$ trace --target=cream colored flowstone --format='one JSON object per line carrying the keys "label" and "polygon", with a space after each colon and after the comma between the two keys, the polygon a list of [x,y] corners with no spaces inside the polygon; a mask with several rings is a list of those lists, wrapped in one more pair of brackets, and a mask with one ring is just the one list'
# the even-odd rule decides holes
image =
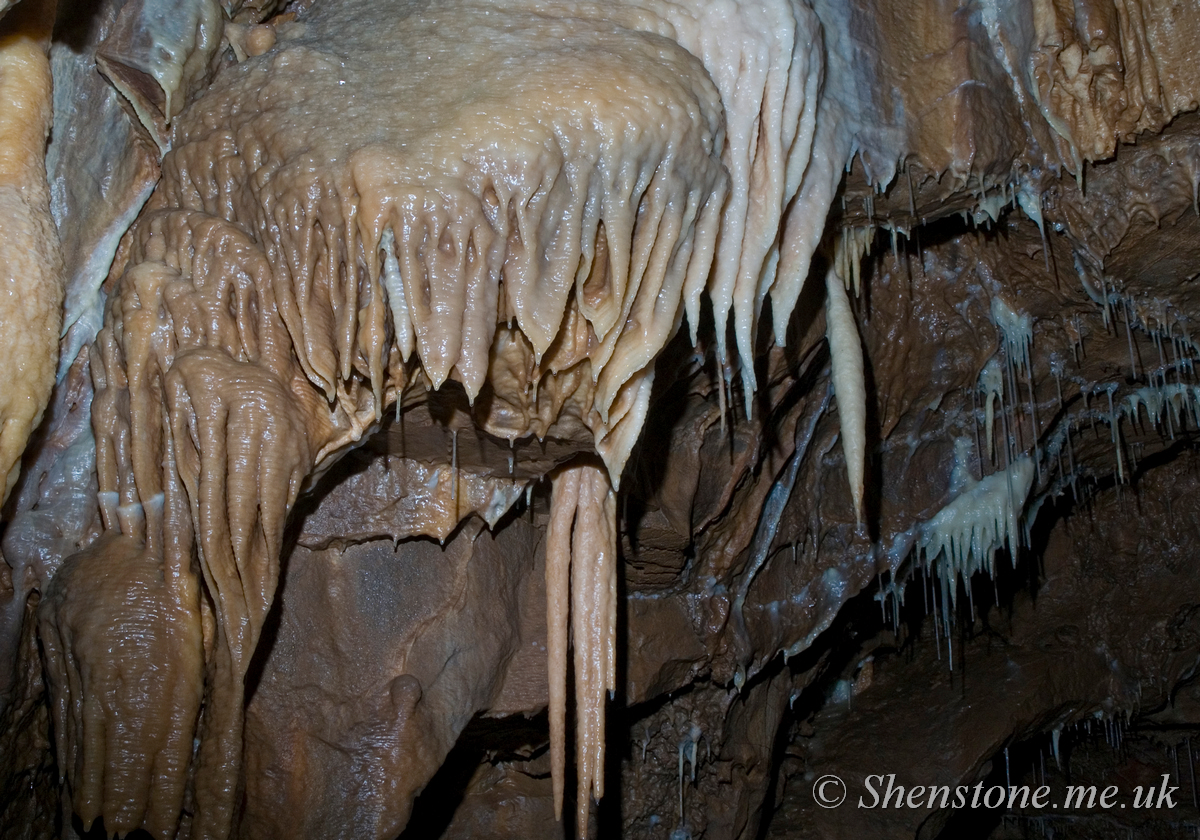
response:
{"label": "cream colored flowstone", "polygon": [[573,650],[576,737],[575,744],[577,787],[577,837],[586,838],[589,812],[588,792],[598,800],[603,796],[605,693],[615,690],[616,559],[617,555],[616,496],[604,467],[586,464],[569,466],[553,477],[550,520],[547,532],[546,569],[550,740],[555,815],[561,819],[565,767],[566,671],[569,627]]}
{"label": "cream colored flowstone", "polygon": [[[171,120],[171,143],[156,190],[130,233],[127,261],[111,294],[95,357],[97,469],[106,529],[146,542],[187,585],[204,586],[213,608],[203,673],[203,710],[176,713],[166,739],[187,749],[200,734],[196,761],[158,769],[155,744],[133,738],[126,752],[97,753],[96,763],[142,768],[118,800],[103,801],[106,826],[118,809],[135,828],[140,801],[155,796],[154,815],[182,810],[181,779],[194,778],[192,837],[223,838],[234,830],[241,776],[244,679],[277,589],[285,524],[302,487],[363,438],[412,384],[457,381],[471,402],[488,388],[483,431],[512,440],[545,433],[560,417],[589,429],[599,461],[571,464],[556,473],[547,553],[551,735],[556,801],[560,810],[564,786],[567,649],[574,647],[579,835],[586,834],[587,794],[602,794],[605,692],[615,687],[616,485],[648,413],[656,360],[686,319],[695,339],[704,295],[711,299],[721,363],[740,358],[745,389],[753,390],[752,340],[766,294],[783,324],[795,306],[845,159],[836,122],[818,133],[825,49],[818,20],[806,0],[396,0],[336,0],[316,4],[262,52],[217,72],[208,88]],[[105,687],[63,680],[56,726],[76,725],[75,703]],[[101,671],[113,662],[80,645],[81,660]],[[162,517],[132,515],[167,498]],[[117,722],[129,716],[115,705],[101,716]],[[851,396],[838,384],[839,408]]]}
{"label": "cream colored flowstone", "polygon": [[18,477],[20,458],[30,434],[39,423],[54,382],[63,295],[60,246],[50,213],[44,158],[52,111],[51,76],[47,53],[55,11],[54,0],[26,0],[0,20],[0,366],[6,380],[0,390],[0,504],[8,497]]}

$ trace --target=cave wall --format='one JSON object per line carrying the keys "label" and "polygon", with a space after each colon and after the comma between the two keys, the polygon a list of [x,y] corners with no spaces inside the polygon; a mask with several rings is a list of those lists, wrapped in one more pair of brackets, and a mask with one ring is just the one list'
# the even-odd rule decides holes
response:
{"label": "cave wall", "polygon": [[[21,2],[1,19],[0,61],[31,60],[54,81],[12,116],[25,133],[5,146],[32,198],[0,221],[47,220],[5,264],[9,283],[61,327],[57,351],[12,338],[2,350],[27,359],[20,412],[0,399],[0,459],[24,451],[3,513],[0,648],[0,834],[31,838],[145,830],[158,837],[748,837],[1034,836],[1047,814],[816,810],[810,780],[929,766],[928,784],[1019,778],[1052,778],[1190,779],[1196,654],[1194,434],[1200,415],[1191,331],[1200,261],[1198,11],[1170,2],[754,3],[255,3]],[[1169,820],[1051,820],[1056,836],[1163,836],[1200,817],[1193,794]]]}

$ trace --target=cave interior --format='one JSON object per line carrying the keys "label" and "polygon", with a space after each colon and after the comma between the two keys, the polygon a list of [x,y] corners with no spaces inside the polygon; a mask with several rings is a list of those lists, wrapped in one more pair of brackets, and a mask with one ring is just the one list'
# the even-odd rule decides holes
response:
{"label": "cave interior", "polygon": [[[0,838],[56,838],[642,838],[646,840],[876,838],[1179,838],[1200,836],[1200,342],[1200,5],[1176,0],[0,0],[0,704]],[[1001,799],[935,808],[931,789],[1106,791],[1102,804]],[[891,781],[908,800],[863,804]],[[833,776],[848,799],[823,802]]]}

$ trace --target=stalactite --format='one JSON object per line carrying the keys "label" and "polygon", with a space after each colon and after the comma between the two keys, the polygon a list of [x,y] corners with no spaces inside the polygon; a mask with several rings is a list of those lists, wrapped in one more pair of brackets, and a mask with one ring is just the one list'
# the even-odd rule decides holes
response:
{"label": "stalactite", "polygon": [[[859,252],[847,254],[839,247],[837,251],[838,256],[826,274],[826,320],[831,359],[831,376],[836,397],[849,483],[857,521],[861,524],[866,451],[866,395],[862,346],[844,284],[848,274],[858,277]],[[849,264],[842,267],[847,274],[839,274],[837,263],[844,258]]]}
{"label": "stalactite", "polygon": [[567,639],[570,634],[574,668],[577,836],[586,838],[591,795],[598,800],[603,794],[605,742],[605,695],[616,689],[616,563],[617,553],[616,496],[605,468],[586,463],[563,468],[553,479],[551,513],[546,542],[547,637],[552,775],[556,817],[561,817],[565,767]]}
{"label": "stalactite", "polygon": [[579,497],[580,469],[566,469],[554,478],[552,486],[551,509],[546,535],[547,650],[550,745],[555,817],[560,819],[564,790],[566,729],[566,686],[570,591],[571,539]]}

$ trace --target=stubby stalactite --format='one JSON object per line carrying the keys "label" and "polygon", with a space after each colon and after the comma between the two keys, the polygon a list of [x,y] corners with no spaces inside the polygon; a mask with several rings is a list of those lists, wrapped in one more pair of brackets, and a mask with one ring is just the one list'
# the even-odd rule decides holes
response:
{"label": "stubby stalactite", "polygon": [[56,747],[64,773],[71,779],[71,804],[87,829],[102,815],[108,832],[128,832],[141,827],[156,836],[171,836],[178,826],[192,757],[192,739],[203,694],[204,663],[198,581],[189,570],[166,567],[161,556],[137,538],[111,533],[63,566],[40,608],[41,636],[48,680],[55,701]]}

